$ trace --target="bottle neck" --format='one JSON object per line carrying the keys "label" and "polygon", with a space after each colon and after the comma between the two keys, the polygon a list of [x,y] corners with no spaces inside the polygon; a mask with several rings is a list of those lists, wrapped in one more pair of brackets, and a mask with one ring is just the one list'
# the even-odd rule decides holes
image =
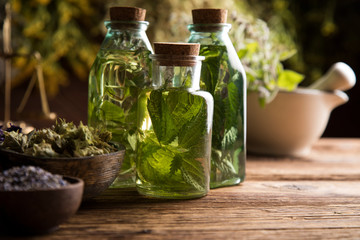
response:
{"label": "bottle neck", "polygon": [[188,30],[192,33],[210,33],[227,34],[231,28],[231,24],[223,23],[217,23],[213,24],[192,24],[188,25]]}
{"label": "bottle neck", "polygon": [[156,89],[162,88],[165,89],[172,89],[176,88],[181,89],[196,90],[200,90],[200,82],[201,60],[205,60],[203,56],[185,56],[163,55],[155,54],[150,56],[153,62],[153,87]]}
{"label": "bottle neck", "polygon": [[144,32],[147,30],[149,23],[146,21],[105,21],[105,25],[108,30],[108,32],[125,31],[137,31]]}
{"label": "bottle neck", "polygon": [[189,42],[198,43],[202,44],[203,45],[226,45],[230,43],[231,42],[228,33],[231,28],[231,24],[217,23],[219,24],[192,24],[188,25],[188,28],[191,33],[189,40]]}

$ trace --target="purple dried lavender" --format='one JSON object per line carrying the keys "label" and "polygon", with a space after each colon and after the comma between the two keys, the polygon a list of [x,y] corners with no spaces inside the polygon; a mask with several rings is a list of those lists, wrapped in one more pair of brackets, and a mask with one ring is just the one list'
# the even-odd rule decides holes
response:
{"label": "purple dried lavender", "polygon": [[23,166],[21,167],[14,167],[10,169],[3,171],[0,175],[0,191],[22,191],[35,190],[56,189],[70,184],[67,181],[63,179],[61,175],[53,174],[39,167],[29,166]]}
{"label": "purple dried lavender", "polygon": [[10,127],[6,129],[7,132],[16,131],[14,132],[18,131],[20,134],[22,132],[22,128],[19,126],[14,125],[10,123]]}
{"label": "purple dried lavender", "polygon": [[[18,131],[20,133],[22,132],[22,128],[19,126],[14,125],[10,123],[10,127],[5,129],[5,131],[9,132],[16,131],[14,132]],[[0,125],[0,143],[2,143],[5,139],[4,130],[2,129],[3,127],[3,125]]]}
{"label": "purple dried lavender", "polygon": [[0,127],[0,143],[4,141],[5,140],[5,136],[3,131],[2,128],[2,124]]}

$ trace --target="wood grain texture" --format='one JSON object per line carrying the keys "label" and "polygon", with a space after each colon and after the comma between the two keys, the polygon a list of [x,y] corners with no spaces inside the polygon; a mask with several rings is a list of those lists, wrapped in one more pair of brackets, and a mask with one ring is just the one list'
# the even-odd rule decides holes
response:
{"label": "wood grain texture", "polygon": [[[248,178],[242,185],[231,187],[214,189],[205,197],[193,200],[165,200],[151,199],[138,195],[134,189],[109,189],[100,196],[83,204],[77,214],[66,223],[60,226],[59,230],[51,234],[37,237],[32,239],[216,239],[360,239],[360,180],[355,169],[360,147],[360,141],[356,140],[322,140],[315,146],[311,157],[304,159],[273,159],[257,157],[248,159]],[[348,148],[354,153],[338,154]],[[273,176],[271,172],[263,171],[269,168],[277,175]],[[343,156],[345,160],[337,159],[334,155]],[[326,155],[331,156],[330,160],[326,162]],[[349,172],[349,180],[347,176],[347,168]],[[13,236],[8,239],[18,239]],[[329,171],[328,166],[333,166]]]}
{"label": "wood grain texture", "polygon": [[248,156],[247,163],[247,176],[246,180],[260,180],[264,181],[271,180],[341,180],[345,181],[360,180],[360,139],[330,139],[321,139],[312,149],[310,155],[304,158],[288,158],[286,157],[280,158],[264,156]]}

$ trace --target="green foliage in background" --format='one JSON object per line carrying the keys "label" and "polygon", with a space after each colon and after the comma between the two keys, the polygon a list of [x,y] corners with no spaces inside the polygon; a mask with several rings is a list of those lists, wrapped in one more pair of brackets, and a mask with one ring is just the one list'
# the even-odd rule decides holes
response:
{"label": "green foliage in background", "polygon": [[233,12],[230,18],[233,28],[230,34],[232,38],[236,49],[238,49],[238,55],[241,60],[246,72],[247,80],[247,87],[248,91],[253,91],[258,93],[260,102],[262,106],[271,101],[276,95],[279,90],[293,91],[304,78],[304,76],[292,70],[284,69],[282,62],[296,54],[296,48],[289,39],[288,42],[280,41],[280,37],[278,33],[271,31],[266,23],[260,19]]}
{"label": "green foliage in background", "polygon": [[[102,35],[98,26],[102,21],[105,11],[105,6],[101,3],[97,1],[87,0],[10,0],[13,13],[13,48],[16,53],[26,55],[30,55],[36,51],[41,53],[43,60],[41,63],[43,68],[46,88],[49,95],[54,96],[58,91],[60,86],[68,85],[70,76],[74,74],[78,78],[83,79],[87,78],[89,69],[99,48],[99,44],[96,38]],[[13,59],[13,66],[20,70],[13,81],[14,86],[28,79],[30,75],[34,72],[35,63],[35,59],[30,57],[18,57]]]}
{"label": "green foliage in background", "polygon": [[[304,25],[314,26],[312,31],[317,31],[324,39],[331,38],[338,30],[333,15],[337,0],[315,2],[308,0],[298,2],[287,0],[271,0],[267,1],[255,0],[236,1],[232,0],[151,0],[116,0],[112,1],[84,0],[10,0],[14,13],[13,34],[14,48],[18,53],[29,54],[38,50],[42,55],[46,87],[49,94],[54,96],[58,91],[59,87],[67,84],[74,74],[78,79],[86,80],[90,67],[94,60],[105,32],[103,21],[108,18],[107,9],[112,6],[135,6],[145,8],[147,12],[146,20],[151,22],[147,33],[151,42],[160,41],[184,42],[190,36],[186,26],[192,22],[191,9],[198,8],[225,8],[229,10],[228,22],[233,26],[230,32],[231,38],[237,50],[247,73],[249,90],[258,90],[263,103],[270,100],[276,93],[280,89],[292,90],[303,78],[298,72],[304,73],[307,77],[301,84],[308,84],[320,77],[327,57],[320,54],[321,46],[313,34],[314,41],[310,43],[311,51],[305,51],[306,29]],[[13,63],[17,68],[21,70],[14,80],[14,85],[23,82],[33,73],[35,61],[31,58],[16,58]]]}
{"label": "green foliage in background", "polygon": [[[263,87],[258,88],[263,97],[276,93],[277,83],[281,86],[286,75],[292,77],[295,85],[299,80],[299,76],[286,71],[282,77],[277,81],[282,71],[283,65],[292,70],[303,73],[307,78],[300,84],[307,85],[320,77],[324,71],[334,61],[334,55],[329,52],[325,43],[335,42],[335,38],[341,30],[338,26],[338,21],[357,13],[355,9],[350,7],[356,3],[337,0],[323,1],[305,0],[301,1],[281,0],[271,0],[267,1],[255,0],[236,1],[232,0],[151,0],[116,0],[112,1],[86,0],[9,0],[13,9],[13,47],[17,53],[30,54],[37,50],[42,54],[46,88],[50,95],[55,95],[60,87],[67,84],[71,76],[75,74],[78,79],[86,80],[89,69],[94,59],[104,35],[103,19],[108,19],[107,10],[109,6],[135,6],[147,9],[147,21],[151,22],[147,32],[151,42],[158,41],[186,41],[189,34],[186,26],[192,22],[191,9],[204,7],[229,9],[229,15],[228,22],[232,24],[231,37],[246,69],[249,79],[250,90],[262,80]],[[13,81],[13,87],[28,79],[34,70],[35,60],[31,58],[19,58],[14,59],[13,64],[20,70]],[[338,8],[348,9],[349,14],[339,19],[334,18]],[[356,38],[348,38],[350,42],[342,43],[356,47]],[[293,55],[295,48],[298,52]],[[343,58],[344,54],[337,57]],[[285,88],[291,89],[289,85]]]}
{"label": "green foliage in background", "polygon": [[[353,41],[351,48],[357,48],[356,40],[349,36],[346,38],[340,35],[344,33],[348,35],[354,30],[350,24],[343,24],[346,22],[356,22],[360,19],[357,10],[359,5],[357,1],[325,0],[316,1],[310,0],[295,1],[291,0],[270,0],[266,1],[258,0],[244,0],[242,2],[249,6],[253,16],[263,19],[274,32],[281,38],[278,39],[288,44],[291,38],[297,50],[297,54],[292,57],[285,62],[286,67],[305,74],[306,78],[302,81],[301,85],[306,86],[319,79],[330,66],[337,61],[342,61],[356,54],[352,52],[338,51],[331,48],[348,48],[351,43],[348,41]],[[343,28],[339,27],[342,22]]]}

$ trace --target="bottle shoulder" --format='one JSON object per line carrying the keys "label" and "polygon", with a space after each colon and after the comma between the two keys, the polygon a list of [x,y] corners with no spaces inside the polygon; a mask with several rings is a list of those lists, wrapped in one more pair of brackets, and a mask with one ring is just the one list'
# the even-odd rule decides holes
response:
{"label": "bottle shoulder", "polygon": [[[207,65],[208,68],[212,68],[210,70],[214,68],[219,68],[215,66],[221,66],[221,69],[227,69],[231,68],[233,70],[237,71],[244,72],[243,66],[241,62],[233,45],[222,46],[220,45],[206,45],[202,44],[200,48],[200,52],[199,55],[204,56],[205,56],[205,60],[201,63],[204,65]],[[217,69],[213,69],[217,71],[219,70]]]}
{"label": "bottle shoulder", "polygon": [[111,33],[107,33],[100,47],[100,50],[136,50],[141,49],[148,50],[151,52],[153,52],[150,42],[145,32],[120,31],[122,32]]}
{"label": "bottle shoulder", "polygon": [[191,94],[198,96],[199,96],[206,100],[207,103],[209,103],[213,104],[214,100],[212,95],[208,92],[203,90],[197,90],[195,91]]}

